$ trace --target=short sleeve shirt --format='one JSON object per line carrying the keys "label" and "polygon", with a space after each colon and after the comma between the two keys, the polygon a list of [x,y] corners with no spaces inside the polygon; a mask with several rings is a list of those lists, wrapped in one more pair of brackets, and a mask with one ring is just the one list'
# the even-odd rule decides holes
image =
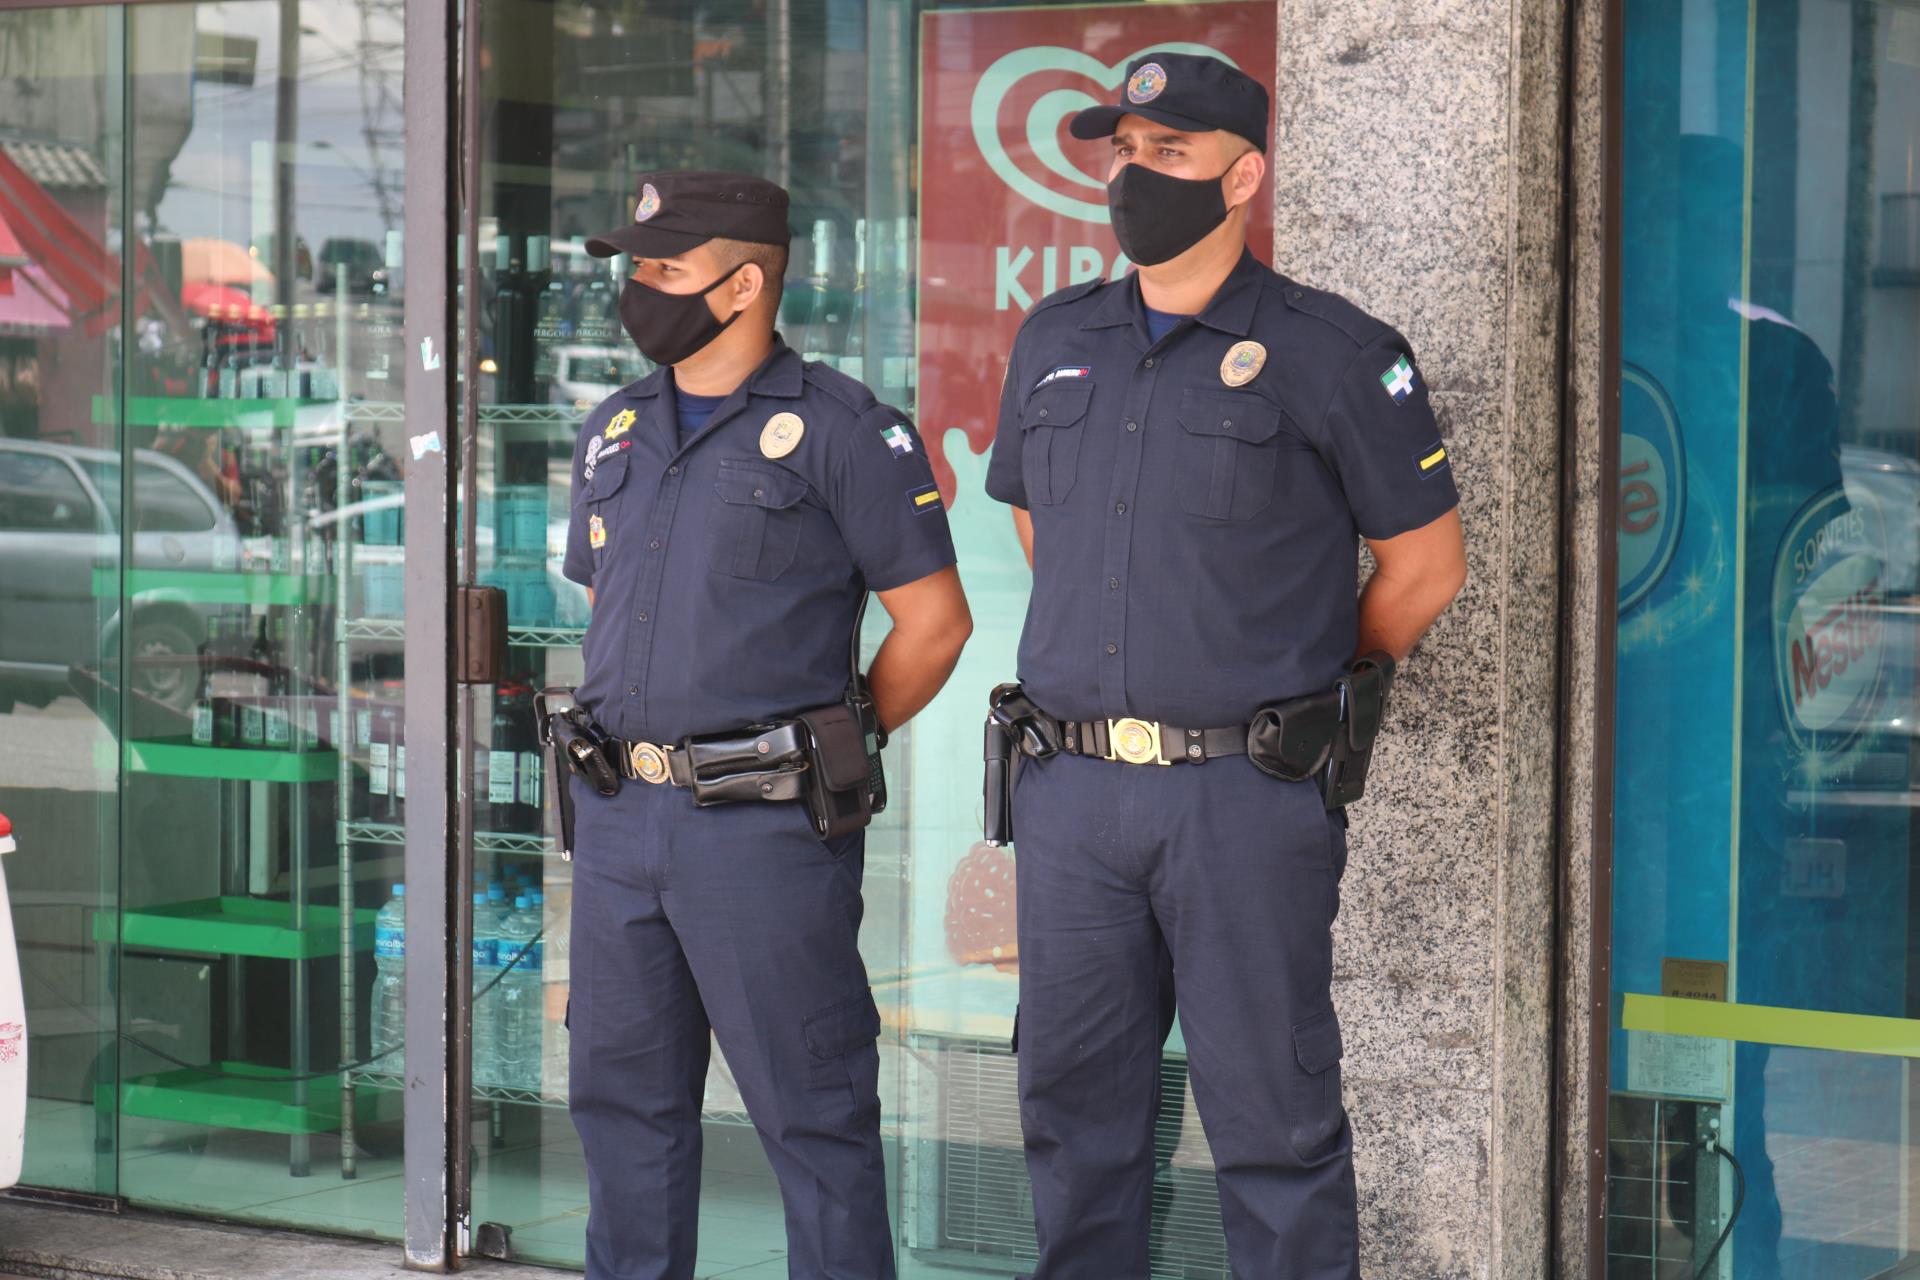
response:
{"label": "short sleeve shirt", "polygon": [[777,344],[765,363],[719,406],[704,429],[681,444],[671,379],[661,370],[613,395],[588,416],[576,444],[565,575],[595,591],[578,699],[610,733],[634,740],[673,742],[688,734],[729,730],[839,700],[847,685],[855,619],[867,592],[890,590],[951,566],[955,559],[943,504],[918,433],[905,415],[877,401],[863,385]]}
{"label": "short sleeve shirt", "polygon": [[1458,497],[1425,383],[1402,336],[1345,301],[1276,274],[1246,254],[1205,309],[1152,341],[1136,279],[1076,286],[1041,301],[1023,324],[1010,357],[986,485],[991,496],[1030,512],[1034,529],[1034,584],[1019,653],[1019,675],[1036,704],[1061,717],[1089,720],[1133,715],[1197,729],[1245,723],[1265,703],[1329,687],[1351,658],[1357,637],[1358,537],[1379,541],[1424,526],[1456,507]]}

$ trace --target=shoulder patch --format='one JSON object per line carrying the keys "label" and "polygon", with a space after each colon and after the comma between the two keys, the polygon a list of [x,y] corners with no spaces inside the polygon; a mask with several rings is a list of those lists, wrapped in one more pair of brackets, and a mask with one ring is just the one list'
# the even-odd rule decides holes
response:
{"label": "shoulder patch", "polygon": [[1364,346],[1388,331],[1389,327],[1340,295],[1308,287],[1289,280],[1282,280],[1282,285],[1286,302],[1290,309],[1309,315],[1337,330],[1359,346]]}

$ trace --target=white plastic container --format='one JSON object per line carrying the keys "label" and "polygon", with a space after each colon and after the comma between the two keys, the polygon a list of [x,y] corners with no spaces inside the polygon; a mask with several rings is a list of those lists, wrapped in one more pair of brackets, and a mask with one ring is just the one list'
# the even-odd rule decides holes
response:
{"label": "white plastic container", "polygon": [[[12,917],[5,884],[4,863],[0,863],[0,1190],[19,1182],[23,1157],[27,1086],[27,1054],[25,1012]],[[8,819],[0,814],[0,856],[12,852],[16,846]]]}

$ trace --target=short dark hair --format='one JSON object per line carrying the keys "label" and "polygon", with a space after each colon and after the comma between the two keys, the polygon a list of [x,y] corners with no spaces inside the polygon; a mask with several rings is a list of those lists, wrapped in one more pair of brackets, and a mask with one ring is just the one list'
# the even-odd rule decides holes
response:
{"label": "short dark hair", "polygon": [[749,261],[760,267],[765,281],[763,288],[777,316],[783,289],[784,274],[789,258],[789,246],[716,238],[711,242],[723,270],[730,273]]}

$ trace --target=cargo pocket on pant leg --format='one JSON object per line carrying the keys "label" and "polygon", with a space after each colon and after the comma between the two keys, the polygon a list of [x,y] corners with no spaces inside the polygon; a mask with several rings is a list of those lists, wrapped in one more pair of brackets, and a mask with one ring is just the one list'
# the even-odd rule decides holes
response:
{"label": "cargo pocket on pant leg", "polygon": [[1345,1115],[1342,1101],[1340,1061],[1344,1053],[1336,1012],[1330,1007],[1292,1026],[1295,1054],[1294,1073],[1290,1093],[1292,1113],[1289,1119],[1289,1137],[1296,1155],[1303,1160],[1312,1160],[1324,1154],[1342,1131]]}
{"label": "cargo pocket on pant leg", "polygon": [[808,1016],[804,1021],[805,1042],[811,1056],[810,1089],[820,1122],[838,1132],[851,1136],[878,1122],[879,1106],[877,1094],[879,1015],[869,988]]}

